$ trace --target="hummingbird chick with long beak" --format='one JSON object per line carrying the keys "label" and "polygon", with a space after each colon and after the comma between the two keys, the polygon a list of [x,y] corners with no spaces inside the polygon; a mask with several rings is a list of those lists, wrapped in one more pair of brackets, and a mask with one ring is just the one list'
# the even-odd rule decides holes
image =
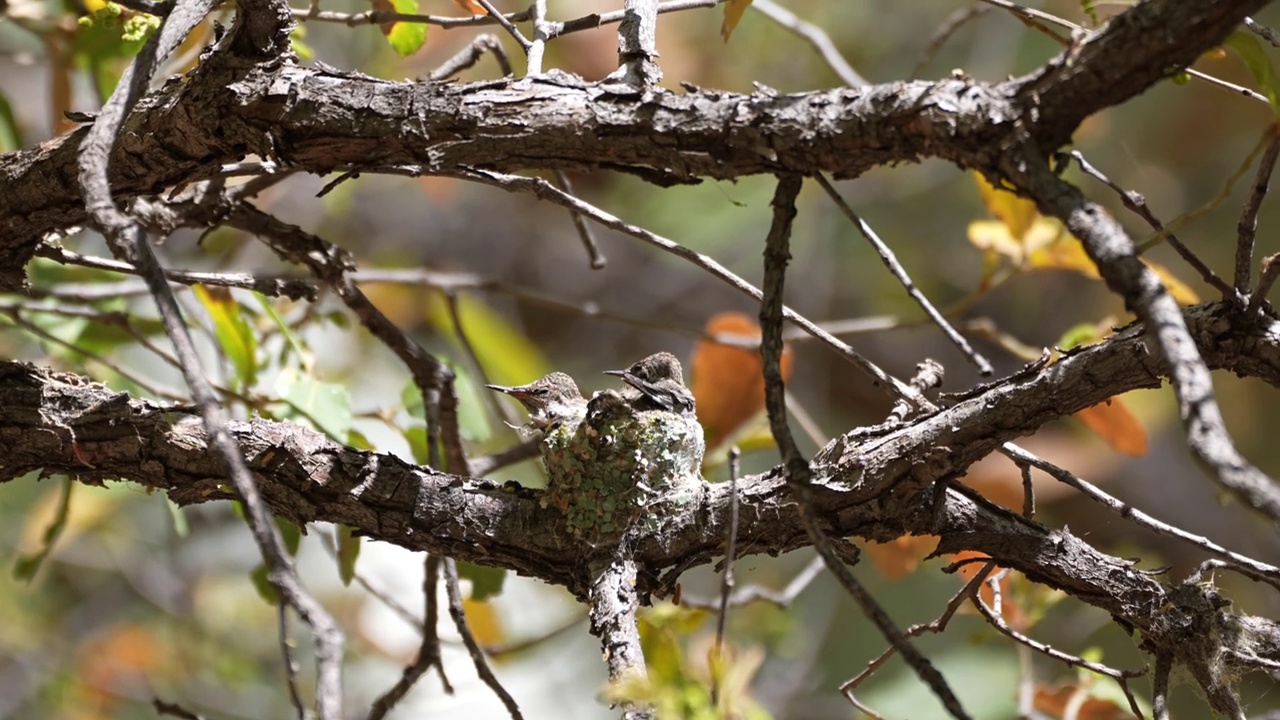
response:
{"label": "hummingbird chick with long beak", "polygon": [[621,377],[631,388],[622,395],[638,410],[664,410],[683,415],[693,415],[695,411],[694,397],[684,383],[681,364],[675,356],[668,352],[658,352],[638,361],[627,369],[605,371],[605,374]]}
{"label": "hummingbird chick with long beak", "polygon": [[532,431],[545,431],[555,425],[566,421],[581,420],[586,411],[586,400],[582,395],[574,380],[563,372],[553,372],[533,382],[520,386],[485,385],[487,388],[509,395],[521,403],[528,412],[530,421],[525,429]]}

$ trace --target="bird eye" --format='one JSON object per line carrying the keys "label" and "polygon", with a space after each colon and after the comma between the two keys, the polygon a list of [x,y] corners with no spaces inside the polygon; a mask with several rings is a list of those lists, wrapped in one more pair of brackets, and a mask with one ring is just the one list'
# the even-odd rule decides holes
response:
{"label": "bird eye", "polygon": [[541,397],[547,395],[549,391],[545,388],[539,388],[535,390],[534,389],[533,394]]}

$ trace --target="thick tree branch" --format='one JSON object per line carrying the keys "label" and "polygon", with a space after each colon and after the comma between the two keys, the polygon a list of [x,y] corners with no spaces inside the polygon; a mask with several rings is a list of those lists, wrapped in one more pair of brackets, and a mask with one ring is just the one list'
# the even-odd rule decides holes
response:
{"label": "thick tree branch", "polygon": [[[215,52],[184,82],[171,82],[147,96],[128,120],[111,158],[111,194],[122,199],[201,179],[252,153],[292,168],[319,174],[348,169],[408,168],[423,174],[470,167],[509,171],[533,168],[575,170],[602,168],[631,172],[661,183],[685,183],[763,173],[830,173],[837,178],[854,177],[874,166],[938,157],[965,167],[993,168],[999,154],[1014,146],[1009,137],[1016,124],[1046,153],[1060,146],[1083,117],[1132,96],[1216,44],[1263,0],[1185,3],[1178,0],[1154,0],[1135,7],[1026,78],[988,86],[965,79],[905,83],[787,95],[764,91],[748,95],[697,90],[680,95],[651,88],[642,98],[618,97],[562,72],[523,82],[505,80],[461,86],[387,81],[259,58],[274,36],[255,25],[236,35],[226,51]],[[0,289],[17,287],[40,235],[85,221],[74,170],[76,150],[85,132],[81,131],[0,159]],[[256,29],[253,44],[240,37]]]}
{"label": "thick tree branch", "polygon": [[[1177,594],[1124,561],[1098,552],[1067,532],[1054,531],[954,489],[941,490],[938,479],[956,475],[1006,441],[1128,389],[1157,386],[1167,366],[1149,348],[1142,326],[1134,325],[1107,340],[1020,375],[977,389],[954,405],[882,436],[866,437],[853,432],[826,447],[814,461],[813,509],[832,534],[889,541],[906,533],[941,535],[943,553],[969,548],[1102,609],[1142,632],[1147,647],[1176,655],[1194,669],[1204,645],[1189,645],[1184,634],[1195,629],[1172,623],[1167,603],[1195,602],[1218,638],[1233,627],[1267,660],[1280,660],[1280,631],[1269,621],[1224,613],[1195,590]],[[563,585],[584,598],[591,589],[584,568],[592,551],[567,540],[562,517],[538,506],[539,492],[511,489],[434,472],[388,456],[346,448],[299,426],[258,419],[231,425],[272,511],[295,522],[330,521],[405,547],[511,569]],[[0,363],[0,446],[11,449],[0,462],[0,478],[8,480],[34,470],[72,475],[87,483],[122,478],[161,490],[182,505],[229,498],[218,463],[208,455],[202,425],[192,411],[135,400],[78,377],[15,363]],[[1229,304],[1215,304],[1188,309],[1185,317],[1209,364],[1280,385],[1280,322],[1233,327]],[[778,470],[739,482],[739,547],[749,552],[783,552],[810,544],[783,475]],[[675,523],[664,537],[637,537],[634,550],[637,563],[653,573],[705,563],[722,553],[732,498],[724,486],[711,486],[697,522]]]}

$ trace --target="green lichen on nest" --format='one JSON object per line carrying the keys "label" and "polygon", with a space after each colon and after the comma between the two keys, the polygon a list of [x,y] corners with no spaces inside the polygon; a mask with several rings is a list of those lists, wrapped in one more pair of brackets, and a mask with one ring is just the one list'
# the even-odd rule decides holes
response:
{"label": "green lichen on nest", "polygon": [[540,446],[550,482],[542,505],[564,511],[571,534],[597,545],[618,543],[629,528],[635,527],[652,532],[661,530],[665,518],[672,516],[670,504],[700,502],[703,484],[700,475],[703,445],[702,431],[693,417],[662,411],[600,413],[580,422],[566,422],[549,429]]}

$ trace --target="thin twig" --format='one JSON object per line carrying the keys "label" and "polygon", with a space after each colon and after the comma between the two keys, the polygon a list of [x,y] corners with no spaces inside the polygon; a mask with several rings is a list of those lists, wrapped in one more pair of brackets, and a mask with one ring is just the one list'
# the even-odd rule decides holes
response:
{"label": "thin twig", "polygon": [[799,504],[802,520],[811,542],[835,577],[859,605],[864,613],[898,651],[917,674],[930,688],[954,718],[970,718],[939,672],[906,638],[867,590],[857,581],[821,526],[812,502],[812,471],[799,452],[787,422],[784,384],[780,368],[782,347],[783,295],[792,224],[797,212],[794,204],[802,183],[800,176],[790,175],[779,178],[772,204],[774,211],[773,221],[765,242],[765,264],[760,319],[762,329],[761,348],[766,389],[766,406],[772,433],[781,453],[789,485]]}
{"label": "thin twig", "polygon": [[930,38],[928,43],[909,76],[910,80],[918,79],[922,71],[933,59],[942,46],[962,27],[969,22],[979,17],[990,10],[990,6],[974,4],[966,8],[960,8],[947,17]]}
{"label": "thin twig", "polygon": [[449,603],[449,612],[468,652],[472,659],[478,675],[493,691],[502,702],[513,720],[522,720],[522,715],[516,703],[504,686],[497,680],[487,662],[466,621],[456,564],[452,558],[445,558],[444,563],[444,572]]}
{"label": "thin twig", "polygon": [[722,668],[722,648],[727,619],[730,596],[734,588],[733,564],[736,558],[739,514],[737,488],[737,481],[740,469],[741,451],[735,446],[730,449],[728,466],[729,470],[730,516],[727,531],[727,545],[724,566],[722,572],[719,610],[717,619],[714,652],[715,662],[712,673],[711,702],[712,706],[718,705],[719,684]]}
{"label": "thin twig", "polygon": [[[1137,671],[1119,670],[1063,652],[1023,634],[1009,626],[1000,615],[998,610],[988,607],[979,594],[975,594],[971,599],[972,604],[987,621],[1000,632],[1021,644],[1044,655],[1074,667],[1079,667],[1116,680],[1128,700],[1131,709],[1138,718],[1144,717],[1138,708],[1136,700],[1128,684],[1129,679],[1144,675],[1146,670]],[[988,582],[992,584],[994,593],[999,593],[998,581],[993,577]]]}
{"label": "thin twig", "polygon": [[823,174],[819,173],[815,177],[819,184],[827,194],[836,204],[841,213],[855,226],[872,247],[885,265],[907,292],[959,350],[979,371],[982,376],[989,376],[993,372],[989,362],[974,350],[916,286],[898,260],[894,252],[883,242],[869,225],[853,210]]}
{"label": "thin twig", "polygon": [[[1062,37],[1041,25],[1040,21],[1048,22],[1071,30],[1073,35],[1093,32],[1086,28],[1057,16],[1032,8],[1021,6],[1007,0],[979,0],[983,2],[1010,11],[1030,26],[1034,27],[1064,46],[1069,45],[1070,40]],[[1249,89],[1220,79],[1190,68],[1182,68],[1181,71],[1192,77],[1239,95],[1269,104],[1269,100],[1265,95]]]}
{"label": "thin twig", "polygon": [[437,455],[442,444],[445,454],[443,469],[438,458],[431,457],[433,467],[455,473],[466,473],[468,466],[457,421],[457,400],[453,373],[444,363],[428,352],[410,335],[398,327],[367,298],[348,273],[353,265],[347,253],[318,237],[246,204],[237,207],[226,219],[227,224],[256,235],[284,260],[303,265],[332,288],[364,326],[405,364],[422,395],[427,422],[427,437],[429,452]]}
{"label": "thin twig", "polygon": [[[1143,195],[1135,191],[1126,191],[1086,160],[1081,151],[1071,151],[1071,156],[1086,174],[1105,184],[1120,197],[1124,206],[1142,218],[1157,232],[1165,232],[1165,226],[1151,211]],[[1231,286],[1224,281],[1205,263],[1179,239],[1172,232],[1165,237],[1173,249],[1200,275],[1203,280],[1217,289],[1227,298],[1234,295]]]}
{"label": "thin twig", "polygon": [[1244,23],[1247,28],[1262,38],[1275,47],[1280,48],[1280,33],[1273,29],[1258,23],[1251,18],[1245,18]]}
{"label": "thin twig", "polygon": [[[449,175],[477,181],[512,191],[530,192],[540,198],[577,211],[584,216],[604,226],[644,241],[693,264],[727,283],[739,291],[757,300],[762,298],[761,291],[714,260],[648,230],[628,223],[574,196],[567,194],[540,178],[510,175],[474,168]],[[870,376],[877,387],[893,398],[904,400],[917,407],[922,407],[927,403],[913,388],[887,373],[844,343],[803,316],[784,306],[782,310],[784,317],[834,349],[844,358]]]}
{"label": "thin twig", "polygon": [[1213,379],[1189,331],[1182,310],[1153,271],[1137,257],[1135,244],[1117,221],[1075,187],[1054,173],[1037,148],[1027,147],[1001,161],[1001,172],[1035,200],[1043,212],[1058,217],[1075,237],[1079,239],[1111,289],[1123,297],[1140,319],[1166,363],[1178,400],[1187,444],[1196,458],[1219,484],[1246,504],[1276,522],[1280,522],[1280,486],[1241,455],[1235,447],[1214,396]]}
{"label": "thin twig", "polygon": [[[200,408],[209,444],[224,462],[233,485],[242,502],[250,529],[267,568],[267,578],[283,602],[294,608],[311,630],[316,648],[316,712],[321,720],[338,720],[342,711],[341,663],[344,640],[340,628],[322,605],[306,592],[242,454],[235,438],[229,433],[227,417],[201,367],[200,361],[177,301],[142,227],[117,207],[112,196],[107,167],[117,138],[125,119],[145,92],[158,65],[216,5],[218,0],[186,0],[175,5],[122,74],[114,91],[80,144],[79,179],[90,219],[103,233],[114,252],[140,268],[150,290],[193,397]],[[260,8],[249,7],[241,12],[265,12]]]}
{"label": "thin twig", "polygon": [[1231,551],[1211,541],[1155,519],[1142,511],[1109,495],[1096,486],[1061,468],[1011,443],[1006,443],[1000,451],[1021,466],[1035,467],[1107,507],[1120,516],[1140,526],[1159,534],[1186,542],[1236,565],[1239,572],[1255,580],[1280,588],[1280,568],[1253,559]]}
{"label": "thin twig", "polygon": [[[588,15],[571,20],[551,24],[549,40],[570,33],[593,29],[606,25],[622,22],[626,16],[626,10],[619,10],[606,13]],[[727,0],[668,0],[657,5],[657,14],[669,13],[695,9],[711,8]]]}
{"label": "thin twig", "polygon": [[866,79],[856,72],[839,51],[825,30],[799,17],[790,11],[778,5],[772,0],[754,0],[751,7],[806,41],[816,49],[827,64],[845,84],[851,87],[864,87],[869,84]]}
{"label": "thin twig", "polygon": [[1252,294],[1248,308],[1249,314],[1256,314],[1266,300],[1275,282],[1280,276],[1280,254],[1273,254],[1262,259],[1261,270],[1258,285]]}
{"label": "thin twig", "polygon": [[[314,21],[345,24],[351,27],[396,22],[419,23],[437,26],[446,29],[499,24],[499,20],[491,15],[449,16],[442,16],[402,13],[389,11],[368,11],[360,13],[348,13],[332,11],[316,11],[311,8],[290,8],[293,18],[299,22]],[[508,23],[524,22],[531,18],[531,10],[526,10],[501,15]]]}
{"label": "thin twig", "polygon": [[[580,239],[588,255],[591,269],[601,269],[606,266],[607,260],[600,250],[589,225],[585,221],[580,213],[570,211],[570,215]],[[555,184],[566,194],[572,195],[574,191],[572,184],[567,174],[561,170],[556,170],[554,174]]]}
{"label": "thin twig", "polygon": [[[929,623],[913,625],[903,632],[906,637],[916,637],[927,633],[941,633],[946,629],[951,619],[966,600],[977,593],[981,585],[996,566],[994,562],[986,560],[983,565],[948,602],[939,616]],[[841,685],[839,691],[862,712],[879,717],[854,697],[853,692],[863,682],[877,671],[898,649],[891,644],[881,655],[874,659],[857,675]],[[977,561],[984,561],[979,558],[973,558]]]}
{"label": "thin twig", "polygon": [[489,0],[473,0],[478,4],[485,9],[489,16],[509,33],[517,42],[526,53],[528,53],[532,44],[520,31],[507,16],[497,10]]}
{"label": "thin twig", "polygon": [[445,673],[437,630],[438,622],[438,592],[440,560],[436,555],[428,555],[424,562],[424,578],[423,582],[424,612],[422,639],[415,662],[403,669],[401,678],[372,703],[367,720],[382,720],[430,668],[436,668],[446,693],[453,694],[453,689]]}
{"label": "thin twig", "polygon": [[[815,557],[780,591],[754,584],[737,588],[729,599],[729,606],[737,607],[760,601],[767,602],[783,609],[788,609],[801,592],[806,589],[825,567],[822,557]],[[681,601],[683,606],[712,610],[719,609],[720,599],[703,599],[685,594]]]}
{"label": "thin twig", "polygon": [[1256,237],[1258,214],[1269,187],[1270,178],[1280,152],[1280,133],[1273,124],[1270,126],[1271,140],[1260,160],[1251,193],[1242,208],[1241,215],[1237,225],[1238,238],[1235,259],[1235,288],[1238,298],[1242,298],[1248,293],[1251,281],[1255,237]]}
{"label": "thin twig", "polygon": [[452,77],[458,73],[473,66],[487,53],[492,53],[504,77],[512,75],[513,71],[510,60],[496,35],[485,33],[475,37],[470,44],[461,50],[427,75],[427,79],[438,82]]}
{"label": "thin twig", "polygon": [[1034,487],[1031,470],[1031,465],[1026,462],[1015,460],[1016,465],[1019,467],[1021,473],[1024,499],[1023,504],[1023,516],[1029,519],[1033,519],[1035,512],[1035,498]]}
{"label": "thin twig", "polygon": [[278,641],[285,671],[286,681],[290,701],[294,708],[298,720],[305,720],[307,713],[303,702],[298,692],[297,683],[298,666],[292,651],[292,639],[290,635],[288,617],[288,607],[283,603],[278,603],[277,610]]}

